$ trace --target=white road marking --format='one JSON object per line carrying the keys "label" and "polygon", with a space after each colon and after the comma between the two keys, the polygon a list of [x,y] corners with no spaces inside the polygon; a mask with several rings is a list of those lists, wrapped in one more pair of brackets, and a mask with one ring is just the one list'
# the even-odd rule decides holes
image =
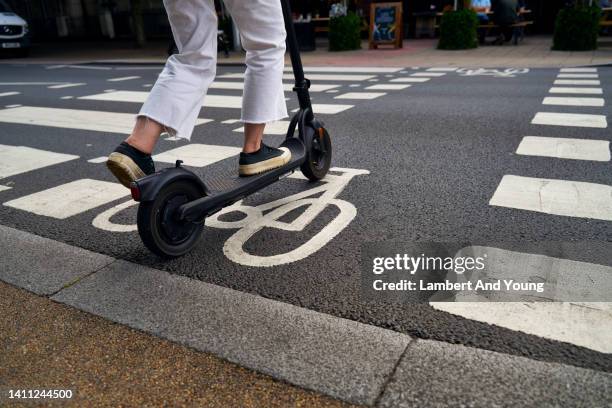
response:
{"label": "white road marking", "polygon": [[[9,105],[7,105],[4,107],[10,109],[15,108],[22,107],[22,105],[20,104],[13,104]],[[1,110],[0,113],[2,112]]]}
{"label": "white road marking", "polygon": [[189,144],[158,154],[153,157],[154,161],[169,163],[174,163],[179,159],[184,161],[184,165],[195,167],[204,167],[217,162],[239,154],[242,149],[237,147],[197,144]]}
{"label": "white road marking", "polygon": [[22,93],[18,92],[3,92],[5,93],[0,93],[0,97],[5,97],[19,95]]}
{"label": "white road marking", "polygon": [[456,67],[435,67],[427,69],[427,71],[432,72],[453,72],[457,71],[458,68]]}
{"label": "white road marking", "polygon": [[[348,73],[369,73],[373,74],[388,73],[395,73],[400,71],[404,68],[384,67],[353,67],[331,66],[326,67],[304,67],[304,72],[330,72],[335,73],[339,72]],[[291,67],[286,67],[284,71],[292,72]]]}
{"label": "white road marking", "polygon": [[[90,100],[139,103],[144,103],[150,93],[141,91],[114,91],[116,92],[111,92],[80,97],[79,99]],[[213,95],[207,94],[204,100],[203,106],[210,108],[223,108],[242,109],[242,96]]]}
{"label": "white road marking", "polygon": [[[472,299],[480,302],[430,302],[432,307],[463,317],[554,340],[574,344],[604,353],[612,353],[612,303],[594,302],[559,302],[554,300],[546,302],[502,302],[485,294],[465,294],[460,292],[457,297],[466,300]],[[549,282],[555,285],[552,298],[560,292],[565,299],[584,296],[581,292],[586,287],[589,292],[602,292],[609,289],[612,267],[534,254],[523,253],[488,247],[472,247],[462,250],[476,257],[486,254],[487,275],[481,278],[493,281],[500,279],[514,279],[525,282]]]}
{"label": "white road marking", "polygon": [[[372,75],[353,75],[331,74],[310,74],[307,78],[311,80],[330,81],[364,81],[375,77]],[[216,77],[219,79],[244,79],[245,75],[244,73],[234,73],[232,74],[226,74]],[[294,79],[293,75],[285,74],[287,75],[283,75],[283,79],[288,80],[292,80]]]}
{"label": "white road marking", "polygon": [[89,160],[87,160],[88,163],[99,164],[104,163],[107,161],[108,157],[106,156],[100,156],[102,157],[93,158]]}
{"label": "white road marking", "polygon": [[556,215],[574,217],[587,218],[612,221],[612,186],[591,183],[561,180],[532,178],[512,175],[505,175],[501,181],[489,204],[495,206],[519,209]]}
{"label": "white road marking", "polygon": [[380,97],[386,95],[386,93],[378,92],[379,93],[373,92],[351,92],[336,96],[334,99],[349,99],[368,100],[375,99]]}
{"label": "white road marking", "polygon": [[52,70],[53,69],[57,69],[64,68],[67,66],[65,65],[50,65],[52,66],[47,66],[44,68]]}
{"label": "white road marking", "polygon": [[599,74],[581,74],[577,73],[571,74],[573,73],[565,74],[562,73],[557,75],[557,78],[563,78],[584,79],[595,79],[599,78]]}
{"label": "white road marking", "polygon": [[0,145],[0,179],[20,174],[77,159],[80,156],[59,153],[22,146]]}
{"label": "white road marking", "polygon": [[98,66],[78,65],[68,65],[67,68],[75,69],[94,70],[102,70],[106,71],[114,69],[112,67]]}
{"label": "white road marking", "polygon": [[605,103],[603,98],[574,97],[545,97],[542,103],[545,105],[575,106],[603,107]]}
{"label": "white road marking", "polygon": [[62,89],[81,86],[87,85],[84,83],[66,83],[64,84],[54,85],[46,87],[49,89]]}
{"label": "white road marking", "polygon": [[[309,90],[311,92],[322,92],[337,88],[341,86],[342,85],[330,84],[311,84]],[[284,86],[284,90],[289,92],[293,92],[293,90],[294,84],[285,84]]]}
{"label": "white road marking", "polygon": [[379,84],[375,85],[369,86],[364,89],[369,90],[402,90],[411,87],[411,85],[407,84],[408,85],[392,84]]}
{"label": "white road marking", "polygon": [[586,88],[564,87],[552,87],[549,91],[549,93],[558,94],[595,94],[599,95],[603,94],[603,90],[600,88]]}
{"label": "white road marking", "polygon": [[8,190],[12,188],[12,187],[0,185],[0,192]]}
{"label": "white road marking", "polygon": [[597,68],[562,68],[559,72],[566,73],[595,73],[597,72]]}
{"label": "white road marking", "polygon": [[57,85],[62,84],[64,83],[56,82],[0,82],[0,86],[40,86]]}
{"label": "white road marking", "polygon": [[334,90],[330,90],[325,93],[332,94],[337,93],[340,91],[335,89]]}
{"label": "white road marking", "polygon": [[573,139],[569,138],[540,137],[534,136],[526,136],[522,140],[516,152],[520,155],[552,157],[567,159],[598,161],[610,162],[610,142],[603,140]]}
{"label": "white road marking", "polygon": [[[355,106],[353,105],[331,104],[312,104],[313,110],[316,114],[336,114],[352,108]],[[294,109],[293,112],[296,112],[300,109]]]}
{"label": "white road marking", "polygon": [[75,181],[32,194],[4,203],[5,206],[33,213],[39,215],[60,219],[65,219],[75,215],[79,214],[129,195],[129,190],[122,186],[121,184],[89,179],[81,179]]}
{"label": "white road marking", "polygon": [[368,80],[368,82],[379,82],[379,80],[377,79],[372,79]]}
{"label": "white road marking", "polygon": [[[13,109],[6,111],[0,110],[0,122],[52,127],[118,133],[130,133],[134,125],[136,115],[127,113],[120,113],[97,111],[36,107],[31,107],[27,106]],[[210,119],[197,119],[197,125],[199,125],[210,122]]]}
{"label": "white road marking", "polygon": [[[216,81],[215,81],[210,85],[210,89],[240,90],[243,90],[244,86],[243,82]],[[329,84],[311,84],[309,91],[312,92],[322,92],[339,87],[341,85]],[[294,84],[284,84],[283,87],[286,92],[293,92]]]}
{"label": "white road marking", "polygon": [[349,87],[354,88],[362,86],[359,84],[350,84]]}
{"label": "white road marking", "polygon": [[559,79],[554,81],[554,85],[589,85],[598,86],[602,84],[599,80],[595,80],[565,79]]}
{"label": "white road marking", "polygon": [[96,216],[92,222],[93,227],[112,232],[128,232],[137,231],[137,224],[118,224],[111,221],[110,219],[118,213],[128,208],[138,205],[138,201],[130,200],[112,207]]}
{"label": "white road marking", "polygon": [[531,123],[538,125],[551,125],[556,126],[577,127],[600,128],[607,128],[607,121],[605,115],[579,114],[544,112],[537,112]]}
{"label": "white road marking", "polygon": [[227,119],[229,120],[225,120],[220,123],[225,124],[234,124],[242,121],[239,119]]}
{"label": "white road marking", "polygon": [[397,78],[390,80],[390,82],[395,83],[422,83],[427,82],[431,80],[431,78],[411,78],[405,77],[407,78]]}
{"label": "white road marking", "polygon": [[63,96],[59,98],[62,100],[67,100],[74,99],[74,96]]}
{"label": "white road marking", "polygon": [[[278,122],[267,123],[263,134],[274,135],[286,135],[290,122],[286,121],[276,121]],[[239,127],[241,128],[234,129],[233,132],[244,132],[244,127]]]}
{"label": "white road marking", "polygon": [[412,74],[409,76],[414,77],[441,77],[446,75],[446,73],[436,72],[419,72]]}
{"label": "white road marking", "polygon": [[119,82],[133,80],[142,78],[139,76],[125,76],[127,77],[122,77],[107,79],[108,82]]}

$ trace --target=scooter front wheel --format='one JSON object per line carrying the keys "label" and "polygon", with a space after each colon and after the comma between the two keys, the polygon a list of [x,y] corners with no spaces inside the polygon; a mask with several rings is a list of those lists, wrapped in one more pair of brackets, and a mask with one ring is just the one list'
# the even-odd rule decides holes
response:
{"label": "scooter front wheel", "polygon": [[306,159],[300,168],[303,174],[311,181],[317,181],[323,179],[329,170],[332,158],[332,148],[331,137],[325,128],[321,127],[320,129],[313,132],[310,141],[310,147],[306,153]]}
{"label": "scooter front wheel", "polygon": [[190,251],[193,246],[197,243],[203,230],[203,223],[195,223],[178,219],[178,210],[181,206],[202,196],[200,188],[193,183],[185,180],[179,180],[164,187],[153,201],[141,202],[138,209],[137,221],[138,231],[143,242],[148,249],[159,256],[166,258],[173,258],[181,256]]}

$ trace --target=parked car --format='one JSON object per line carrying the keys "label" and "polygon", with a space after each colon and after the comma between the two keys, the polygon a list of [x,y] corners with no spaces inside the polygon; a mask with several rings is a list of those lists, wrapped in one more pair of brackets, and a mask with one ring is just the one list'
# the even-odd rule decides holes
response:
{"label": "parked car", "polygon": [[0,47],[3,51],[8,50],[12,50],[23,56],[28,55],[30,44],[28,33],[28,25],[25,20],[13,12],[4,0],[0,0]]}

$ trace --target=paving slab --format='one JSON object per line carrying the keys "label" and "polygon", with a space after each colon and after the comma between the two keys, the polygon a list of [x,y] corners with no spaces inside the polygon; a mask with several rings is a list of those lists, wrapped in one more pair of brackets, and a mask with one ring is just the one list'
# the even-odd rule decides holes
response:
{"label": "paving slab", "polygon": [[612,406],[612,374],[553,363],[548,363],[462,346],[426,340],[417,340],[408,348],[379,403],[380,407],[508,407],[512,406],[529,407],[607,407]]}
{"label": "paving slab", "polygon": [[50,295],[81,278],[115,261],[113,258],[11,228],[0,225],[0,280],[20,287],[41,295]]}
{"label": "paving slab", "polygon": [[371,405],[377,398],[403,352],[412,339],[407,335],[331,316],[249,294],[178,276],[123,261],[118,261],[55,295],[53,299],[132,327],[143,330],[215,355],[290,383],[353,403]]}

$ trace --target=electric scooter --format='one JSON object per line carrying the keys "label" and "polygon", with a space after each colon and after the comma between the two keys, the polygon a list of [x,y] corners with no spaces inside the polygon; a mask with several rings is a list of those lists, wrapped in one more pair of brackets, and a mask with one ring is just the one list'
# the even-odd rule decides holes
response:
{"label": "electric scooter", "polygon": [[137,180],[131,184],[131,194],[133,199],[139,202],[137,218],[138,232],[145,246],[154,253],[165,258],[179,257],[190,251],[197,243],[203,231],[205,218],[259,190],[284,178],[299,168],[306,178],[312,181],[318,181],[325,177],[330,167],[332,156],[332,146],[330,136],[323,124],[314,117],[309,93],[310,81],[305,78],[288,0],[281,0],[284,19],[287,35],[287,43],[295,79],[294,87],[299,103],[299,110],[291,119],[285,139],[281,146],[291,150],[291,160],[285,166],[260,174],[247,177],[232,175],[200,178],[195,174],[182,166],[182,160],[176,160],[175,167],[166,168],[160,171]]}

